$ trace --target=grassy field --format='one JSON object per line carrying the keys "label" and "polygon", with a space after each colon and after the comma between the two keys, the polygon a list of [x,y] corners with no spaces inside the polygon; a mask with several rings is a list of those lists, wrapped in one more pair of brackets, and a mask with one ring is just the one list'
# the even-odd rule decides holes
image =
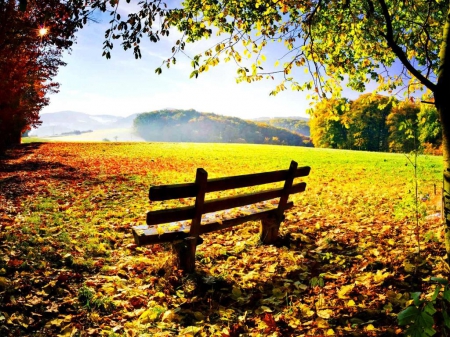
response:
{"label": "grassy field", "polygon": [[[403,334],[397,323],[397,314],[410,304],[410,292],[420,291],[425,294],[434,290],[429,277],[446,275],[441,258],[445,254],[440,223],[440,190],[442,178],[442,157],[424,156],[418,157],[419,228],[415,222],[414,183],[413,168],[405,154],[372,153],[279,146],[235,144],[139,143],[30,143],[11,150],[0,162],[0,335],[5,336],[279,336],[391,336]],[[291,160],[312,168],[306,191],[294,197],[295,207],[287,212],[279,243],[270,247],[259,244],[258,223],[247,223],[231,230],[205,235],[203,244],[197,248],[197,273],[186,277],[170,266],[171,253],[168,245],[135,247],[130,229],[133,225],[145,223],[146,210],[168,207],[162,203],[148,203],[148,188],[152,185],[194,181],[196,167],[204,167],[210,178],[288,168]]]}

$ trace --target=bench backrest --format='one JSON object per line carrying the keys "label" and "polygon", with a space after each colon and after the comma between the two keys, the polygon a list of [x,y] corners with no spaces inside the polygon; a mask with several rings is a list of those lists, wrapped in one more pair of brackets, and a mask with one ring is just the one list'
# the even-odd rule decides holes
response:
{"label": "bench backrest", "polygon": [[[192,219],[191,234],[195,235],[196,230],[192,227],[198,227],[202,214],[248,205],[276,198],[280,198],[278,205],[281,214],[285,209],[289,195],[304,191],[306,187],[305,181],[293,185],[293,180],[298,177],[303,177],[308,175],[310,171],[310,167],[303,167],[297,168],[297,163],[292,161],[289,169],[276,171],[219,178],[207,180],[207,172],[201,168],[197,170],[196,180],[194,183],[151,186],[149,193],[149,197],[151,201],[160,201],[192,197],[196,197],[195,205],[164,210],[152,211],[147,214],[147,224],[152,225]],[[224,198],[204,201],[206,193],[262,185],[281,181],[285,181],[284,187],[267,190],[259,192],[245,194]]]}
{"label": "bench backrest", "polygon": [[[306,187],[306,182],[293,184],[294,178],[307,176],[310,171],[309,167],[298,168],[296,162],[292,161],[288,170],[242,175],[208,180],[208,173],[202,168],[197,169],[196,179],[194,183],[156,186],[150,188],[149,195],[150,201],[159,201],[195,197],[195,205],[155,211],[148,211],[147,216],[147,225],[133,226],[133,234],[136,244],[143,245],[166,242],[171,242],[175,253],[175,265],[186,272],[193,272],[195,268],[195,258],[196,246],[203,241],[199,235],[232,227],[246,222],[259,220],[261,224],[260,231],[261,243],[270,244],[276,241],[280,224],[284,218],[284,211],[293,206],[293,202],[288,202],[289,195],[304,191]],[[274,183],[284,181],[284,186],[280,188],[274,188],[261,191],[205,201],[205,194],[207,193]],[[205,218],[203,225],[201,223],[203,214],[217,211],[224,211]],[[278,205],[271,202],[259,204],[258,203],[279,197]],[[182,220],[191,220],[190,225]]]}

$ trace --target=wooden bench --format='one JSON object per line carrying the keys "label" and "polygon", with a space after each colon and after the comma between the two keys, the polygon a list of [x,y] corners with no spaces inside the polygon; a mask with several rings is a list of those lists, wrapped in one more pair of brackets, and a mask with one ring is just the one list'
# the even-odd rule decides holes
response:
{"label": "wooden bench", "polygon": [[[284,211],[292,207],[293,203],[288,201],[289,195],[304,191],[306,187],[306,182],[294,183],[294,178],[308,176],[311,167],[298,167],[296,162],[292,161],[288,170],[284,170],[228,177],[207,180],[207,171],[201,168],[197,169],[195,183],[154,186],[150,188],[149,195],[150,201],[164,201],[168,200],[195,197],[195,205],[191,206],[152,211],[147,212],[147,224],[133,227],[133,233],[136,244],[140,246],[168,242],[172,242],[175,254],[175,264],[186,272],[193,272],[195,268],[195,256],[196,246],[203,241],[199,235],[232,227],[250,221],[261,220],[260,235],[261,241],[265,244],[273,243],[277,238],[280,224],[284,219]],[[261,185],[284,181],[284,187],[257,192],[204,201],[206,193]]]}

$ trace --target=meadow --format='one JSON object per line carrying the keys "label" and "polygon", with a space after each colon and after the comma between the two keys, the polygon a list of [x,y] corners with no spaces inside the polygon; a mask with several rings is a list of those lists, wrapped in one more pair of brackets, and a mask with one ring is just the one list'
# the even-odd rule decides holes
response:
{"label": "meadow", "polygon": [[[442,157],[419,156],[417,170],[418,202],[416,206],[414,170],[409,158],[403,154],[375,153],[282,146],[233,144],[146,143],[27,143],[9,151],[0,163],[0,336],[301,336],[400,336],[405,329],[397,323],[397,314],[411,303],[410,292],[432,293],[435,285],[429,279],[447,274],[442,260],[445,254],[440,214],[440,197],[442,182]],[[306,191],[293,197],[295,206],[286,213],[286,219],[280,229],[280,240],[276,245],[264,246],[259,243],[259,223],[247,223],[228,230],[205,235],[203,244],[197,248],[196,274],[185,275],[171,266],[171,250],[169,244],[138,247],[133,242],[131,227],[145,222],[146,210],[169,207],[162,202],[148,203],[148,190],[151,185],[193,182],[197,167],[204,167],[210,178],[275,170],[288,169],[291,159],[311,168]],[[416,209],[420,215],[416,223]]]}

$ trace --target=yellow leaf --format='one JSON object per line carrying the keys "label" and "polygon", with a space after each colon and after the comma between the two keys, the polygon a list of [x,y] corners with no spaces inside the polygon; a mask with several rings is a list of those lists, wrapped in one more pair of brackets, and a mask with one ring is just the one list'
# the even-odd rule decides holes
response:
{"label": "yellow leaf", "polygon": [[178,320],[179,317],[175,314],[173,310],[167,310],[163,315],[161,321],[166,322],[172,322],[176,320]]}
{"label": "yellow leaf", "polygon": [[413,273],[415,270],[415,265],[410,263],[409,261],[405,260],[403,264],[405,272],[409,273]]}
{"label": "yellow leaf", "polygon": [[77,330],[72,324],[69,324],[67,325],[61,329],[61,334],[57,336],[67,336],[69,337],[74,336]]}
{"label": "yellow leaf", "polygon": [[375,257],[376,255],[376,257],[380,255],[380,252],[376,249],[371,249],[370,251]]}
{"label": "yellow leaf", "polygon": [[52,320],[48,323],[46,324],[49,325],[59,327],[60,327],[63,322],[63,319],[55,319],[53,320]]}
{"label": "yellow leaf", "polygon": [[269,307],[265,306],[261,306],[260,309],[264,312],[272,312],[272,311]]}
{"label": "yellow leaf", "polygon": [[140,322],[144,324],[149,323],[156,321],[159,317],[160,315],[160,311],[155,308],[151,308],[153,309],[146,310],[141,314],[139,318]]}
{"label": "yellow leaf", "polygon": [[355,306],[355,302],[353,300],[349,300],[347,303],[348,308],[349,307],[351,307]]}
{"label": "yellow leaf", "polygon": [[275,63],[275,67],[279,66],[279,62],[278,59]]}
{"label": "yellow leaf", "polygon": [[370,325],[367,325],[366,330],[369,331],[375,331],[376,329],[372,324],[368,324]]}
{"label": "yellow leaf", "polygon": [[321,317],[322,318],[326,319],[330,318],[333,312],[331,309],[327,309],[323,310],[318,310],[317,312],[317,316]]}
{"label": "yellow leaf", "polygon": [[322,329],[329,328],[329,325],[327,320],[320,317],[319,316],[316,320],[317,327]]}
{"label": "yellow leaf", "polygon": [[201,327],[193,326],[189,326],[183,329],[179,332],[179,336],[188,337],[193,337],[198,333],[201,331]]}
{"label": "yellow leaf", "polygon": [[354,287],[354,284],[348,284],[350,285],[345,285],[341,287],[337,293],[339,299],[344,299],[348,298],[347,293],[351,291]]}
{"label": "yellow leaf", "polygon": [[268,269],[268,270],[270,273],[274,273],[275,272],[278,265],[278,263],[273,263],[275,264],[270,265]]}
{"label": "yellow leaf", "polygon": [[0,277],[0,289],[4,289],[7,288],[10,284],[11,283],[10,280],[4,277]]}
{"label": "yellow leaf", "polygon": [[380,284],[381,283],[388,277],[392,275],[391,273],[387,272],[382,273],[385,269],[383,270],[377,270],[376,276],[375,274],[374,277],[374,281],[376,284]]}
{"label": "yellow leaf", "polygon": [[328,329],[326,333],[327,336],[334,336],[335,334],[334,330],[332,329]]}
{"label": "yellow leaf", "polygon": [[388,302],[384,307],[383,305],[383,310],[384,310],[388,313],[392,311],[393,309],[392,303]]}
{"label": "yellow leaf", "polygon": [[288,324],[291,327],[295,329],[299,327],[301,325],[301,321],[298,319],[291,317],[290,318]]}
{"label": "yellow leaf", "polygon": [[300,309],[302,313],[304,316],[309,317],[313,316],[315,313],[308,305],[301,303],[300,304]]}

